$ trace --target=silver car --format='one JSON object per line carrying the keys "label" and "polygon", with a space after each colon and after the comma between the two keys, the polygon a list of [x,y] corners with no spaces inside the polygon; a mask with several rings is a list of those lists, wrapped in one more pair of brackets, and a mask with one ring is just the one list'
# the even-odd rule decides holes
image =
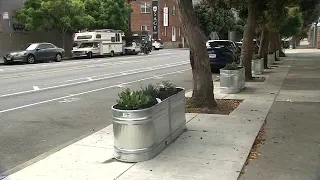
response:
{"label": "silver car", "polygon": [[38,62],[50,61],[53,60],[57,62],[61,61],[65,54],[65,50],[54,45],[50,43],[32,43],[27,46],[27,47],[22,49],[22,50],[9,53],[5,54],[4,59],[4,63],[7,64],[14,62],[25,62],[31,64]]}

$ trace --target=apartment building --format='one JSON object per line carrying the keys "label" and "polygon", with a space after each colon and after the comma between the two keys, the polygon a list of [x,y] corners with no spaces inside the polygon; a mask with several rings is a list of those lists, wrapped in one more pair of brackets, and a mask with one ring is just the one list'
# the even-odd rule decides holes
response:
{"label": "apartment building", "polygon": [[164,43],[165,48],[174,48],[183,47],[185,44],[185,39],[183,35],[179,14],[178,8],[176,4],[175,5],[175,0],[138,0],[131,2],[131,4],[133,11],[131,15],[131,31],[142,31],[140,30],[148,31],[150,36],[154,39],[161,39]]}

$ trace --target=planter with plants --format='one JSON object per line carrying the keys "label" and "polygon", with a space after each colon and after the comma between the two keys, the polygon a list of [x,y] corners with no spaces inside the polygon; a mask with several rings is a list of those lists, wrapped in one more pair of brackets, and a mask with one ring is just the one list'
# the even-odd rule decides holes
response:
{"label": "planter with plants", "polygon": [[263,74],[264,68],[264,59],[258,56],[253,56],[252,65],[252,74],[255,75],[259,75]]}
{"label": "planter with plants", "polygon": [[241,92],[245,87],[245,69],[244,67],[240,67],[234,62],[227,64],[224,68],[220,69],[220,92],[226,94],[235,94]]}
{"label": "planter with plants", "polygon": [[268,65],[270,66],[274,64],[275,62],[275,53],[273,53],[269,52],[268,57]]}
{"label": "planter with plants", "polygon": [[115,154],[115,158],[121,161],[128,162],[137,162],[149,160],[153,158],[163,150],[168,145],[180,136],[186,130],[185,107],[185,90],[174,86],[168,82],[164,82],[158,87],[150,85],[139,91],[132,91],[128,89],[120,93],[117,102],[117,104],[112,107],[113,117],[114,144]]}

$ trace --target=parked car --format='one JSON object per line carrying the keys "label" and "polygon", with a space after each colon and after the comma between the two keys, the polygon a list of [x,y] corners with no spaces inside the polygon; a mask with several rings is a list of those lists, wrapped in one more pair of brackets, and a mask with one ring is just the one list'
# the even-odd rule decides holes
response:
{"label": "parked car", "polygon": [[155,50],[163,49],[164,47],[164,46],[163,42],[159,39],[155,40],[153,40],[152,44],[152,48]]}
{"label": "parked car", "polygon": [[208,47],[207,49],[209,56],[209,62],[211,66],[211,68],[216,70],[224,67],[227,63],[236,61],[236,57],[233,51],[228,48],[224,47]]}
{"label": "parked car", "polygon": [[236,61],[239,61],[240,60],[241,50],[236,44],[235,42],[228,40],[208,40],[206,44],[207,48],[218,47],[224,47],[232,51],[234,54],[236,58]]}
{"label": "parked car", "polygon": [[31,43],[33,44],[28,44],[26,48],[22,48],[21,50],[5,54],[4,59],[4,63],[6,64],[14,62],[25,62],[31,64],[38,62],[50,61],[53,60],[57,62],[63,61],[62,60],[63,56],[64,57],[65,53],[64,49],[58,47],[50,43]]}

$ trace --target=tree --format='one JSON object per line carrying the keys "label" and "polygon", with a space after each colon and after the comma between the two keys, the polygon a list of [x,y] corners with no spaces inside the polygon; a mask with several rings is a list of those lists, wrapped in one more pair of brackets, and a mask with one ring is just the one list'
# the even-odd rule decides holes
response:
{"label": "tree", "polygon": [[212,108],[216,106],[216,103],[214,99],[213,88],[213,84],[211,70],[208,58],[208,53],[205,44],[206,39],[205,35],[201,29],[195,13],[193,5],[191,0],[176,0],[179,7],[181,21],[182,23],[183,31],[187,38],[189,44],[190,52],[190,61],[192,69],[193,77],[193,94],[191,100],[192,102],[197,104],[199,107],[203,107]]}
{"label": "tree", "polygon": [[194,6],[197,18],[200,24],[201,29],[203,30],[207,38],[212,32],[227,32],[231,30],[235,30],[236,28],[237,23],[234,16],[233,12],[229,9],[226,9],[218,7],[213,7],[209,4],[205,2],[202,2]]}
{"label": "tree", "polygon": [[302,14],[299,7],[290,7],[292,8],[288,8],[288,12],[285,19],[280,26],[279,30],[281,35],[288,38],[289,37],[299,34],[301,32],[303,24]]}
{"label": "tree", "polygon": [[252,79],[251,63],[253,55],[253,41],[255,33],[255,30],[257,26],[257,22],[259,17],[266,7],[266,4],[267,0],[258,0],[260,1],[254,0],[205,0],[213,6],[216,6],[222,3],[222,4],[226,4],[227,9],[232,7],[243,11],[241,12],[246,12],[246,23],[244,28],[243,37],[243,42],[240,60],[242,65],[244,66],[246,70],[245,72],[246,80],[248,80]]}
{"label": "tree", "polygon": [[85,5],[85,12],[94,18],[94,23],[90,25],[92,29],[104,29],[104,28],[121,30],[126,31],[128,28],[128,24],[129,18],[128,18],[132,10],[130,6],[126,0],[83,0]]}
{"label": "tree", "polygon": [[85,13],[85,7],[83,2],[79,0],[25,0],[23,8],[19,10],[15,11],[15,18],[19,21],[25,24],[25,27],[30,30],[43,30],[48,28],[51,29],[55,29],[59,30],[62,36],[63,46],[65,48],[65,38],[66,34],[84,28],[88,26],[93,22],[93,18]]}

